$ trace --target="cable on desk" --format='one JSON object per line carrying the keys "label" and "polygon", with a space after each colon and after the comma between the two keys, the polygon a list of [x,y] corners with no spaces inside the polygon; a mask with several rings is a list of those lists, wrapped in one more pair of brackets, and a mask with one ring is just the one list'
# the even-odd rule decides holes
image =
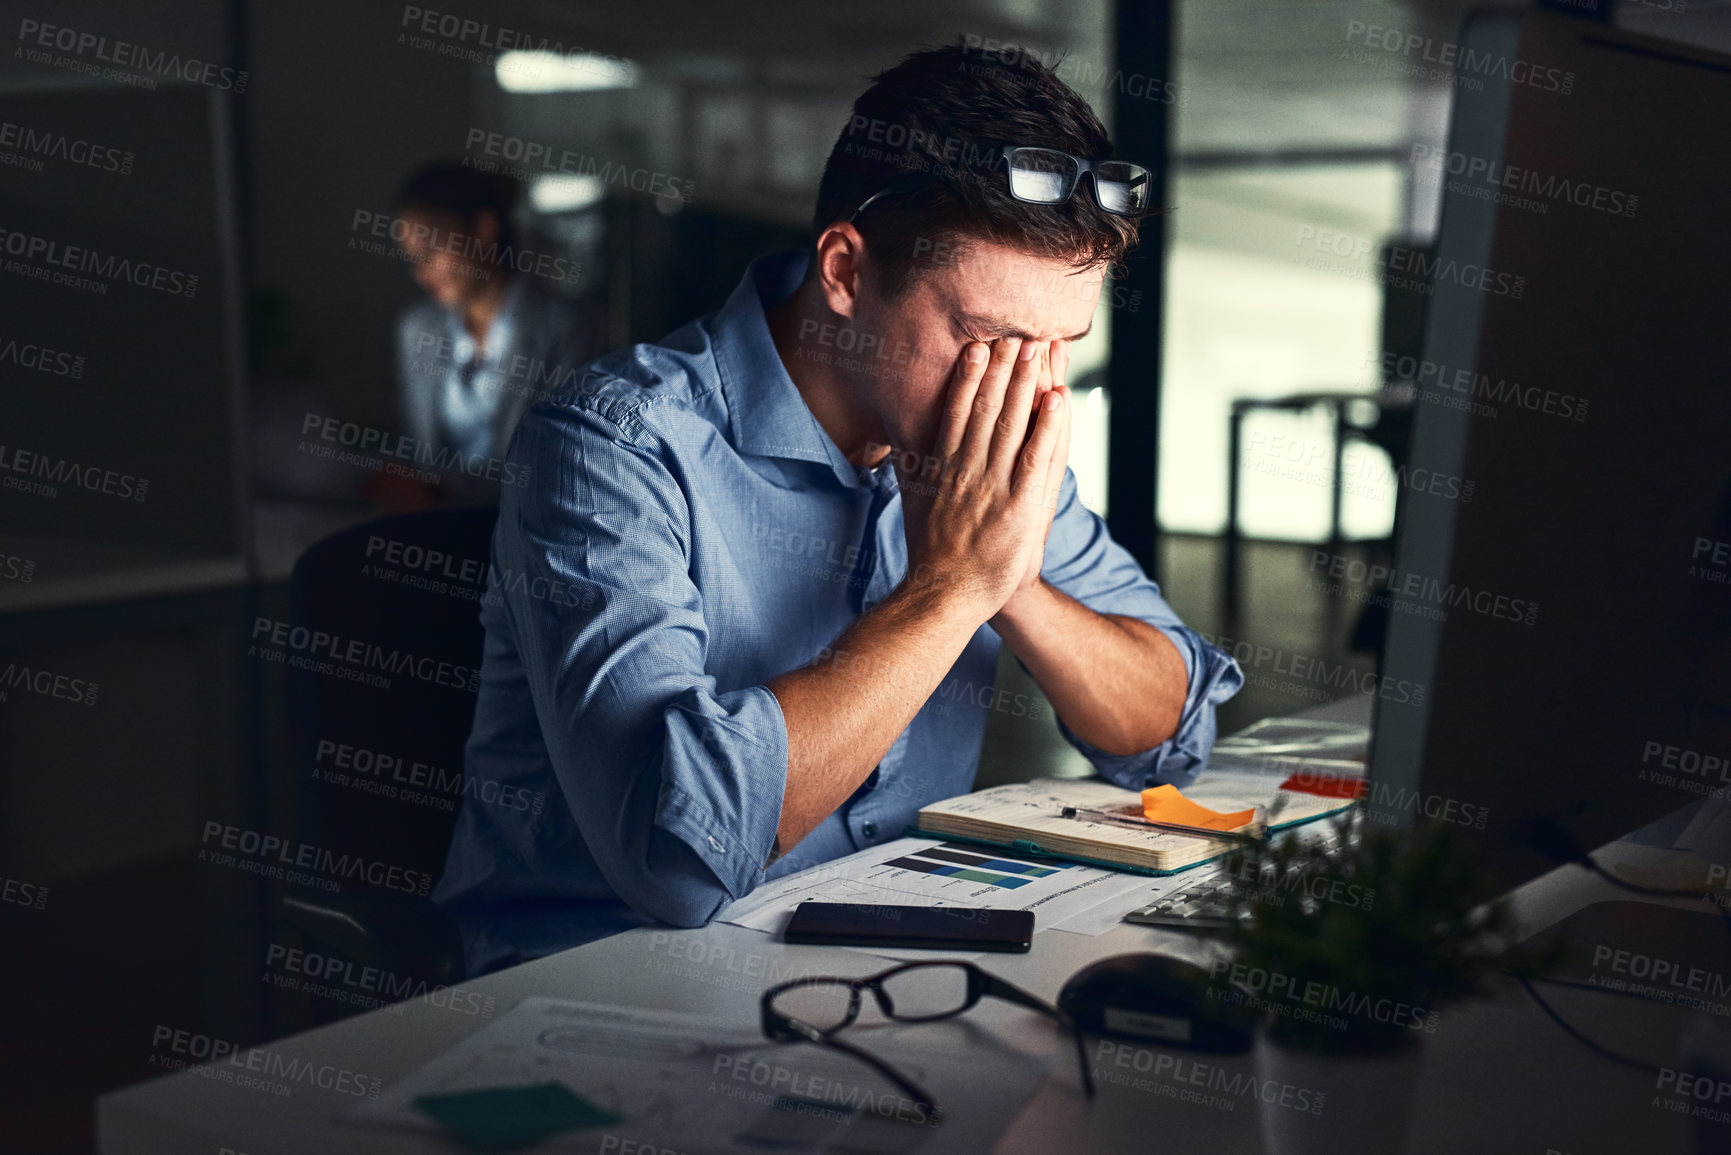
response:
{"label": "cable on desk", "polygon": [[[1616,877],[1598,864],[1563,826],[1548,818],[1538,817],[1523,823],[1520,834],[1530,847],[1562,864],[1581,866],[1620,889],[1651,896],[1698,898],[1711,904],[1731,933],[1731,911],[1698,889],[1666,889],[1644,886]],[[1615,1052],[1593,1041],[1570,1024],[1540,995],[1527,978],[1519,976],[1518,981],[1538,1006],[1566,1033],[1595,1053],[1614,1062],[1650,1073],[1659,1073],[1662,1067]]]}
{"label": "cable on desk", "polygon": [[1522,977],[1517,980],[1542,1011],[1566,1033],[1595,1053],[1612,1061],[1650,1073],[1659,1073],[1663,1068],[1659,1066],[1621,1054],[1599,1044],[1586,1036],[1566,1021],[1537,991],[1528,979]]}
{"label": "cable on desk", "polygon": [[1626,881],[1608,872],[1594,860],[1564,827],[1549,818],[1535,817],[1523,823],[1519,833],[1528,846],[1561,864],[1581,866],[1618,888],[1650,896],[1695,898],[1711,904],[1731,933],[1731,911],[1698,888],[1668,889],[1650,887]]}

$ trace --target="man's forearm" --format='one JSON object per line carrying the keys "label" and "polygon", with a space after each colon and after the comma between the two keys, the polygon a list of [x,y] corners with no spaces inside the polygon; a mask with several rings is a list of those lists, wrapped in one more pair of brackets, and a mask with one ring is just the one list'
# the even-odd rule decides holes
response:
{"label": "man's forearm", "polygon": [[977,611],[937,588],[904,585],[843,632],[820,659],[806,667],[776,677],[766,684],[780,704],[788,733],[788,769],[776,844],[786,852],[842,804],[869,775],[950,670],[980,624]]}
{"label": "man's forearm", "polygon": [[1060,717],[1078,738],[1112,755],[1132,755],[1159,745],[1176,733],[1189,687],[1184,657],[1163,633],[1137,618],[1099,614],[1042,581],[1025,588],[989,622],[1031,673]]}

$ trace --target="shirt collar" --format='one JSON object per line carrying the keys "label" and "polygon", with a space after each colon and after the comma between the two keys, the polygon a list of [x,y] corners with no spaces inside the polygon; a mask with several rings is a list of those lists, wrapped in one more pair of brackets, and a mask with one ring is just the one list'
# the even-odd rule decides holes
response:
{"label": "shirt collar", "polygon": [[[508,279],[499,309],[489,326],[482,351],[482,363],[498,361],[501,352],[514,340],[516,324],[523,305],[524,289],[522,276],[513,276]],[[478,344],[468,331],[458,310],[444,309],[444,321],[456,354],[455,361],[465,361],[476,354]]]}
{"label": "shirt collar", "polygon": [[727,405],[733,444],[743,453],[831,464],[839,478],[852,487],[871,484],[872,474],[850,463],[812,414],[787,371],[768,329],[766,312],[794,292],[804,278],[811,257],[808,250],[790,250],[755,259],[714,321],[713,349],[716,366]]}

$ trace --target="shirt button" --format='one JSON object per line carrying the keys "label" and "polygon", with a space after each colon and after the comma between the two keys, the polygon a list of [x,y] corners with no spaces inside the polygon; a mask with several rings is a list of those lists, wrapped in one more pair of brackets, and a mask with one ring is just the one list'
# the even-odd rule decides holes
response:
{"label": "shirt button", "polygon": [[869,838],[875,837],[877,830],[876,824],[871,821],[867,821],[862,824],[861,830],[864,837]]}
{"label": "shirt button", "polygon": [[714,851],[721,854],[726,854],[726,847],[718,841],[713,835],[708,836],[709,844]]}

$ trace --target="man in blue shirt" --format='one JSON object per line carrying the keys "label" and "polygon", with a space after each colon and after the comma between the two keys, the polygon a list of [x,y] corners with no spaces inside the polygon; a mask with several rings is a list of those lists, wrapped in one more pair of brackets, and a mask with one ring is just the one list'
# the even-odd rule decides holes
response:
{"label": "man in blue shirt", "polygon": [[509,453],[534,479],[504,495],[496,534],[481,689],[466,771],[548,799],[538,814],[466,798],[436,897],[460,922],[474,974],[652,920],[699,926],[765,880],[898,837],[921,806],[971,789],[1001,645],[1007,643],[1052,702],[1065,734],[1107,778],[1131,788],[1193,780],[1214,742],[1214,708],[1243,684],[1236,663],[1181,624],[1139,567],[1079,501],[1068,469],[1068,344],[1089,330],[1107,263],[1129,250],[1149,186],[1146,170],[1120,162],[1088,105],[1037,61],[994,71],[948,48],[911,56],[862,94],[824,172],[811,250],[758,259],[719,313],[592,364],[583,382],[535,406],[521,421]]}

